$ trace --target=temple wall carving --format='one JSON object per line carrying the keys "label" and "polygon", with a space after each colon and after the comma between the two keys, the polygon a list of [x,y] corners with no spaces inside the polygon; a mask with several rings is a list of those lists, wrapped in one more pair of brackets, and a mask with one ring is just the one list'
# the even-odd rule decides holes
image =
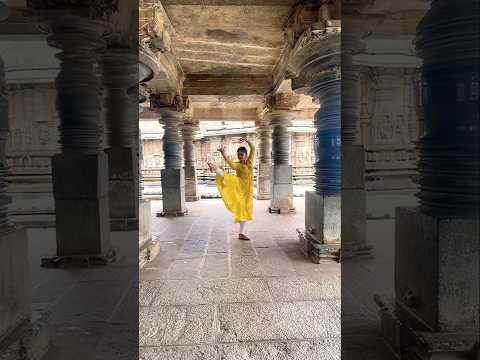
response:
{"label": "temple wall carving", "polygon": [[[224,143],[227,153],[233,157],[236,153],[236,149],[240,146],[239,139],[246,136],[249,139],[256,145],[257,151],[255,162],[255,172],[258,166],[259,153],[258,138],[256,134],[243,134],[239,133],[220,136],[212,136],[204,137],[195,141],[195,154],[197,174],[199,180],[206,180],[212,178],[212,174],[208,173],[207,161],[212,161],[218,164],[226,165],[217,150],[220,144]],[[313,135],[309,133],[294,132],[290,137],[291,147],[290,161],[293,167],[293,173],[294,179],[298,182],[311,182],[313,175],[313,164],[315,161],[313,147]],[[162,139],[143,139],[144,157],[144,171],[146,184],[160,181],[160,171],[164,166],[163,160]],[[231,170],[226,167],[227,172]]]}
{"label": "temple wall carving", "polygon": [[422,134],[422,125],[417,116],[415,105],[415,93],[412,85],[416,72],[416,68],[370,67],[361,67],[361,111],[360,116],[362,141],[365,147],[366,155],[366,166],[365,173],[367,190],[376,190],[410,189],[415,187],[417,152],[414,144]]}

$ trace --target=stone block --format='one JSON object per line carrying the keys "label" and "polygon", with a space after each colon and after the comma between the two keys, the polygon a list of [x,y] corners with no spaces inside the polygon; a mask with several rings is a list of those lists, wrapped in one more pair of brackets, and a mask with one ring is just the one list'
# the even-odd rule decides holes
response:
{"label": "stone block", "polygon": [[318,243],[323,244],[336,245],[340,243],[341,237],[341,196],[322,196],[312,191],[307,191],[305,194],[305,225],[308,235],[314,239]]}
{"label": "stone block", "polygon": [[0,286],[0,342],[13,331],[30,318],[31,291],[28,240],[27,232],[25,228],[19,228],[0,234],[0,273],[2,281],[2,286]]}
{"label": "stone block", "polygon": [[259,165],[257,180],[257,194],[256,198],[260,200],[264,200],[271,199],[271,179],[272,165],[265,163],[259,163],[258,167]]}
{"label": "stone block", "polygon": [[112,220],[117,219],[136,219],[138,216],[138,194],[134,180],[114,180],[110,179],[110,186],[109,200],[110,204],[110,216]]}
{"label": "stone block", "polygon": [[185,179],[196,180],[196,170],[195,166],[185,166],[184,169],[185,175]]}
{"label": "stone block", "polygon": [[365,148],[361,145],[355,145],[347,144],[342,146],[342,189],[361,189],[365,188]]}
{"label": "stone block", "polygon": [[107,195],[109,191],[109,186],[108,159],[105,153],[93,154],[95,155],[73,154],[58,154],[52,157],[53,190],[55,199],[93,199]]}
{"label": "stone block", "polygon": [[107,155],[109,166],[109,179],[117,179],[132,180],[138,177],[137,175],[138,171],[138,158],[136,152],[132,148],[115,147],[104,150]]}
{"label": "stone block", "polygon": [[270,208],[273,210],[286,211],[290,211],[294,209],[293,200],[293,185],[285,183],[283,184],[278,184],[272,183],[272,192]]}
{"label": "stone block", "polygon": [[341,195],[341,241],[342,253],[346,253],[355,252],[366,247],[366,192],[362,189],[349,190],[343,189]]}
{"label": "stone block", "polygon": [[162,189],[167,188],[174,188],[184,187],[185,185],[185,174],[184,169],[162,169],[161,172],[161,179]]}
{"label": "stone block", "polygon": [[471,286],[480,282],[479,267],[479,228],[478,219],[442,219],[423,214],[417,207],[398,207],[396,213],[395,240],[395,290],[400,320],[408,326],[415,328],[423,327],[417,319],[434,329],[444,332],[478,332],[480,294],[478,286]]}
{"label": "stone block", "polygon": [[109,206],[108,197],[94,199],[83,199],[69,200],[56,199],[56,229],[57,255],[62,256],[93,254],[102,254],[109,250],[110,227]]}
{"label": "stone block", "polygon": [[144,245],[152,240],[151,223],[151,205],[150,201],[146,200],[140,200],[139,205],[139,248],[142,248]]}
{"label": "stone block", "polygon": [[271,176],[273,185],[274,184],[292,184],[292,166],[290,165],[275,165],[273,166],[272,167],[272,174]]}
{"label": "stone block", "polygon": [[186,201],[185,192],[185,184],[184,169],[164,169],[161,171],[162,187],[162,192],[163,212],[165,215],[174,214],[182,214],[186,212],[185,201]]}

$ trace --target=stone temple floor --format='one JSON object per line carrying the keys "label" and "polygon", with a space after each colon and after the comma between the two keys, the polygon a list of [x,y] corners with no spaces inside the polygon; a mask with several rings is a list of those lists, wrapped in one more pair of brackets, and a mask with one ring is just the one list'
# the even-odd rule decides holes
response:
{"label": "stone temple floor", "polygon": [[[296,213],[281,215],[267,213],[268,201],[254,201],[254,221],[247,224],[247,233],[253,239],[249,242],[237,240],[238,225],[234,224],[221,199],[203,200],[188,204],[189,216],[172,218],[152,218],[153,235],[161,242],[161,253],[140,272],[140,360],[243,360],[285,359],[294,360],[340,359],[340,264],[330,261],[318,265],[312,263],[301,253],[296,228],[304,228],[304,198],[295,198]],[[161,202],[153,201],[152,215],[161,209]]]}

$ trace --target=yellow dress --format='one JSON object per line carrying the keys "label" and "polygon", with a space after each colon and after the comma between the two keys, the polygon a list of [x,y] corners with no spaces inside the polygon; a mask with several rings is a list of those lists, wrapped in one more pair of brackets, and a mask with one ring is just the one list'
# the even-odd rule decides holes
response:
{"label": "yellow dress", "polygon": [[235,223],[253,220],[252,219],[253,207],[253,162],[255,151],[255,147],[250,144],[250,153],[245,165],[244,164],[230,160],[231,159],[226,160],[229,166],[236,171],[236,175],[227,173],[224,173],[224,178],[217,176],[216,179],[217,186],[227,209],[233,213]]}

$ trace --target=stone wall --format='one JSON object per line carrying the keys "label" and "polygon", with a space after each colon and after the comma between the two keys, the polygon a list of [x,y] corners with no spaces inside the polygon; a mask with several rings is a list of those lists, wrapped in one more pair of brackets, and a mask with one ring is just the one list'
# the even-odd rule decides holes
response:
{"label": "stone wall", "polygon": [[[236,151],[240,145],[238,140],[242,137],[246,137],[256,145],[257,151],[257,155],[255,159],[255,174],[258,164],[258,140],[256,134],[243,134],[239,133],[220,136],[207,136],[195,141],[195,152],[197,174],[199,181],[212,180],[212,175],[208,170],[207,161],[211,161],[217,164],[226,165],[217,149],[222,142],[225,146],[227,152],[231,157],[235,157]],[[311,183],[313,175],[313,163],[315,162],[313,146],[313,134],[301,132],[293,132],[290,138],[291,144],[290,162],[292,163],[294,180],[298,183]],[[160,184],[160,171],[163,167],[163,152],[161,139],[143,139],[145,185],[155,186]],[[228,166],[225,170],[229,171]]]}
{"label": "stone wall", "polygon": [[35,84],[10,84],[7,89],[9,108],[9,114],[10,132],[6,150],[7,162],[9,169],[9,192],[12,197],[12,202],[9,207],[13,220],[25,221],[33,214],[50,218],[54,215],[54,204],[51,177],[51,157],[59,151],[58,138],[58,128],[59,120],[55,108],[56,91],[53,83],[37,83]]}

